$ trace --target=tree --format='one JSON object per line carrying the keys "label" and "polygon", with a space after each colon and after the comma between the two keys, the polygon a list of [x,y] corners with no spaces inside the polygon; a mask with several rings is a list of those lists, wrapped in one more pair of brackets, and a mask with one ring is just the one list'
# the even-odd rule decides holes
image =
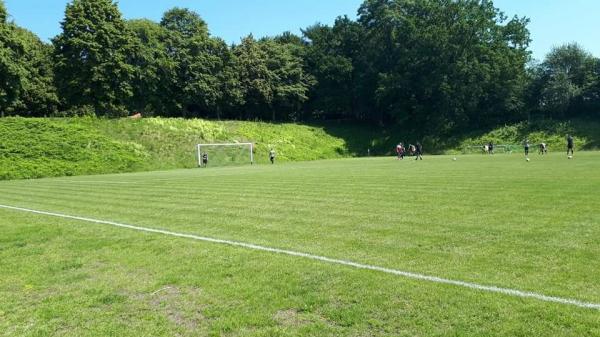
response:
{"label": "tree", "polygon": [[240,79],[240,75],[238,71],[238,60],[236,56],[230,48],[222,41],[218,45],[219,47],[216,51],[221,60],[220,68],[217,77],[219,85],[219,89],[220,94],[218,103],[215,110],[217,119],[220,119],[223,115],[227,117],[235,117],[236,113],[245,103],[244,93]]}
{"label": "tree", "polygon": [[467,0],[463,1],[429,0],[421,1],[399,0],[366,0],[359,10],[359,23],[365,28],[364,81],[371,84],[367,88],[375,98],[375,110],[386,113],[397,122],[411,125],[425,132],[448,132],[466,127],[490,125],[509,119],[518,114],[523,105],[523,92],[525,80],[525,64],[529,57],[528,47],[529,35],[526,27],[528,19],[515,17],[509,21],[490,1]]}
{"label": "tree", "polygon": [[11,113],[26,116],[36,117],[52,115],[57,112],[59,101],[54,82],[54,77],[52,61],[52,47],[42,42],[36,35],[29,31],[19,27],[14,27],[15,37],[21,46],[22,54],[18,61],[21,70],[20,75],[21,88],[18,97],[13,103],[10,109]]}
{"label": "tree", "polygon": [[585,89],[583,98],[584,100],[587,116],[591,117],[593,116],[597,118],[600,117],[600,58],[596,58],[594,68],[594,77],[595,79],[590,86]]}
{"label": "tree", "polygon": [[362,58],[364,41],[364,30],[359,24],[346,17],[338,17],[335,22],[333,28],[319,24],[310,27],[303,31],[304,37],[309,41],[305,57],[306,68],[314,78],[316,83],[311,89],[309,107],[315,117],[367,119],[371,117],[368,111],[370,97],[363,87],[369,83],[364,76],[366,73]]}
{"label": "tree", "polygon": [[274,81],[275,75],[269,68],[267,62],[267,53],[259,44],[252,35],[250,35],[242,39],[241,44],[234,47],[234,54],[237,60],[237,68],[240,78],[240,83],[245,103],[244,116],[239,116],[247,119],[254,117],[259,117],[262,108],[266,108],[271,109],[274,95],[272,82]]}
{"label": "tree", "polygon": [[260,44],[266,51],[269,69],[274,73],[273,91],[274,95],[271,111],[271,120],[295,120],[299,119],[303,105],[308,99],[308,94],[309,90],[314,83],[312,77],[304,71],[301,48],[302,47],[294,43],[282,43],[272,39],[263,39]]}
{"label": "tree", "polygon": [[168,35],[168,31],[157,23],[145,19],[127,21],[127,27],[133,33],[132,46],[132,51],[129,55],[128,63],[133,66],[132,87],[132,95],[129,105],[129,110],[141,112],[147,115],[169,116],[182,109],[169,95],[171,83],[170,79],[174,76],[176,67],[175,61],[168,57],[165,41]]}
{"label": "tree", "polygon": [[169,91],[170,96],[175,98],[182,114],[188,117],[220,117],[222,99],[224,95],[221,79],[226,80],[227,76],[221,75],[225,71],[227,55],[227,46],[222,40],[210,37],[205,23],[198,14],[187,9],[175,8],[166,12],[161,22],[161,26],[166,29],[168,33],[165,42],[168,57],[174,61],[174,72],[170,78]]}
{"label": "tree", "polygon": [[598,60],[580,46],[573,43],[554,48],[547,56],[544,62],[539,66],[538,79],[538,107],[544,115],[557,118],[572,117],[589,113],[594,113],[599,104],[597,87],[600,80],[598,69]]}
{"label": "tree", "polygon": [[[303,103],[308,99],[307,94],[311,84],[310,77],[304,72],[302,59],[293,52],[294,48],[292,44],[277,43],[274,39],[267,38],[257,41],[250,35],[242,40],[241,44],[234,48],[234,53],[237,59],[237,66],[240,76],[241,87],[244,94],[245,108],[245,118],[252,118],[279,120],[294,119],[300,111]],[[276,113],[280,111],[280,116]]]}
{"label": "tree", "polygon": [[9,109],[18,98],[22,87],[21,78],[23,70],[17,61],[23,53],[22,49],[16,38],[13,25],[6,21],[8,15],[2,0],[0,0],[0,116],[4,117]]}
{"label": "tree", "polygon": [[44,44],[32,33],[11,23],[6,21],[7,13],[1,0],[0,3],[0,115],[42,116],[51,114],[56,111],[58,100],[53,83],[53,75],[50,57],[51,53],[50,47]]}
{"label": "tree", "polygon": [[7,18],[8,14],[4,4],[4,1],[2,0],[0,0],[0,23],[2,24],[6,23]]}
{"label": "tree", "polygon": [[62,97],[65,101],[67,107],[81,107],[88,106],[92,107],[97,115],[104,115],[114,117],[127,115],[127,105],[132,94],[131,82],[133,74],[133,68],[128,63],[128,57],[131,53],[131,36],[116,4],[109,0],[74,0],[66,8],[64,21],[62,23],[62,33],[54,39],[57,86]]}
{"label": "tree", "polygon": [[197,13],[186,8],[180,8],[176,7],[164,13],[163,17],[160,23],[161,26],[170,31],[179,33],[183,38],[202,37],[207,37],[209,36],[207,24],[205,22]]}

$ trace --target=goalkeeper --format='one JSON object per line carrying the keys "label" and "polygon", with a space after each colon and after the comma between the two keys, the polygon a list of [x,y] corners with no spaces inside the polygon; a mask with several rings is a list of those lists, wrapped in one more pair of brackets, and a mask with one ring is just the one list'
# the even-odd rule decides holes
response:
{"label": "goalkeeper", "polygon": [[202,163],[204,167],[207,167],[208,163],[208,154],[206,153],[205,152],[202,156]]}

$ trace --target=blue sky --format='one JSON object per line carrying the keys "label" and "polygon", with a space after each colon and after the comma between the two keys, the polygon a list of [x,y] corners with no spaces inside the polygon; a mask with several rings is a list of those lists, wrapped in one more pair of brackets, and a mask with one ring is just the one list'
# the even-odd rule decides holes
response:
{"label": "blue sky", "polygon": [[[258,37],[277,34],[287,30],[295,32],[317,22],[331,24],[336,16],[345,14],[353,18],[362,0],[121,0],[118,5],[126,18],[147,18],[158,21],[165,10],[175,6],[191,8],[199,13],[207,22],[212,34],[221,37],[229,42],[238,42],[241,37],[251,33]],[[535,58],[541,59],[553,46],[568,42],[577,41],[587,50],[600,58],[600,43],[597,36],[600,31],[600,0],[494,0],[495,5],[503,10],[509,16],[516,15],[529,17],[532,21],[529,27],[534,41],[531,47]],[[60,25],[67,0],[4,0],[9,12],[16,23],[31,30],[43,39],[48,40],[60,32]]]}

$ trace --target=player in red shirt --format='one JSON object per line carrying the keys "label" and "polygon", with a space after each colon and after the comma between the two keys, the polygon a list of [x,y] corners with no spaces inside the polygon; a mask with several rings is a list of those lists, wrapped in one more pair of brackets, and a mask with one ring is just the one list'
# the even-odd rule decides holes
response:
{"label": "player in red shirt", "polygon": [[405,149],[403,145],[403,143],[401,143],[397,145],[396,150],[398,158],[398,160],[402,160],[404,157],[405,153]]}

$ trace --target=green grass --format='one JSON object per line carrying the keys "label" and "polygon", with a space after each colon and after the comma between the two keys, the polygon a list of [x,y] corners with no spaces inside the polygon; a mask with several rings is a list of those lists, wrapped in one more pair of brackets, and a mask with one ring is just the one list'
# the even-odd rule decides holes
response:
{"label": "green grass", "polygon": [[462,137],[457,145],[453,145],[453,149],[448,149],[444,152],[451,153],[456,153],[464,151],[468,146],[481,146],[490,142],[495,144],[516,145],[520,148],[526,138],[534,146],[541,143],[546,143],[552,152],[566,152],[566,138],[567,134],[574,135],[575,145],[578,149],[593,150],[600,149],[600,125],[597,121],[587,120],[560,121],[546,120],[539,120],[529,124],[525,122],[499,127],[487,132],[475,132],[465,137]]}
{"label": "green grass", "polygon": [[196,167],[197,163],[195,147],[198,143],[215,142],[253,142],[255,146],[255,157],[258,163],[268,162],[268,152],[272,148],[277,151],[278,161],[301,161],[347,157],[354,155],[344,139],[328,134],[323,127],[291,124],[275,124],[252,122],[217,122],[201,120],[167,119],[154,118],[138,120],[123,119],[113,120],[88,118],[60,119],[41,119],[5,118],[0,121],[0,180],[108,173],[133,172]]}
{"label": "green grass", "polygon": [[[534,156],[526,163],[521,155],[460,156],[456,162],[445,156],[399,162],[390,158],[336,160],[247,167],[220,168],[0,182],[0,203],[263,245],[487,285],[493,285],[600,303],[600,234],[599,153],[587,151],[568,161],[564,155]],[[426,282],[298,258],[82,222],[0,209],[0,336],[514,336],[600,336],[600,311]]]}
{"label": "green grass", "polygon": [[[195,146],[199,143],[214,142],[251,142],[255,144],[255,158],[258,163],[267,163],[270,148],[276,151],[279,162],[305,161],[366,156],[368,149],[372,155],[392,155],[398,142],[415,143],[419,139],[400,126],[384,127],[348,122],[329,122],[310,125],[230,121],[218,121],[153,118],[138,120],[123,119],[67,118],[44,119],[2,118],[0,122],[0,180],[148,171],[192,168],[197,165]],[[426,153],[459,153],[467,146],[483,144],[492,141],[497,144],[520,144],[526,136],[534,144],[544,141],[550,144],[550,151],[563,151],[566,132],[575,135],[577,149],[591,150],[600,148],[600,123],[576,120],[571,122],[544,121],[531,124],[522,123],[453,137],[433,136],[422,138]]]}

